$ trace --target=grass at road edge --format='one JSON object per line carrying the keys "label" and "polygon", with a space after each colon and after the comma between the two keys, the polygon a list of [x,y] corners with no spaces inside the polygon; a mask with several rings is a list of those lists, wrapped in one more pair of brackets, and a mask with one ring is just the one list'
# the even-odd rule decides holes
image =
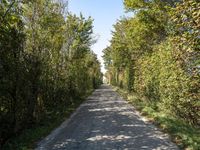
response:
{"label": "grass at road edge", "polygon": [[141,114],[141,115],[146,117],[149,121],[153,123],[157,126],[164,132],[169,134],[173,142],[174,142],[181,148],[179,149],[192,150],[200,150],[200,129],[199,127],[195,127],[184,122],[184,121],[177,118],[163,111],[158,111],[150,104],[146,103],[146,101],[142,100],[142,98],[135,93],[129,93],[126,91],[122,89],[116,88],[118,87],[113,87],[115,91],[116,91],[126,100],[138,110]]}
{"label": "grass at road edge", "polygon": [[65,112],[61,113],[53,114],[49,117],[43,120],[39,125],[35,125],[35,126],[29,129],[24,130],[19,136],[16,136],[11,139],[3,146],[2,150],[31,150],[35,148],[38,142],[44,138],[48,135],[56,128],[62,124],[65,120],[69,118],[72,113],[82,104],[93,91],[91,91],[83,98],[79,99],[76,101],[78,102],[73,105],[67,108],[66,108]]}

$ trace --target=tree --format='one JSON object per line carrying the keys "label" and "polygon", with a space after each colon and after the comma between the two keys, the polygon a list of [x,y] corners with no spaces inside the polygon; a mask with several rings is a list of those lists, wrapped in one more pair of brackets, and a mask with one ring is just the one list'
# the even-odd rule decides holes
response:
{"label": "tree", "polygon": [[104,60],[107,71],[106,75],[109,79],[111,84],[125,89],[130,91],[133,90],[139,94],[139,95],[146,96],[149,101],[146,101],[147,106],[150,102],[154,109],[161,111],[165,111],[192,124],[198,125],[200,120],[199,113],[199,105],[198,101],[199,97],[199,88],[200,84],[199,77],[199,26],[199,4],[197,0],[182,1],[170,0],[166,1],[160,0],[151,0],[147,1],[139,0],[125,0],[124,3],[126,10],[130,11],[134,11],[134,17],[120,20],[114,25],[114,30],[111,45],[104,50]]}
{"label": "tree", "polygon": [[91,17],[85,19],[83,15],[77,16],[70,13],[66,12],[65,4],[60,1],[49,0],[17,1],[0,1],[0,88],[0,123],[1,127],[0,140],[1,145],[8,142],[6,145],[14,149],[8,139],[16,135],[19,135],[23,130],[40,125],[41,120],[52,119],[56,115],[65,113],[66,109],[72,107],[72,105],[79,103],[80,99],[86,95],[101,84],[102,76],[100,69],[100,64],[96,56],[91,50],[91,46],[95,41],[92,37],[93,29],[93,21]]}

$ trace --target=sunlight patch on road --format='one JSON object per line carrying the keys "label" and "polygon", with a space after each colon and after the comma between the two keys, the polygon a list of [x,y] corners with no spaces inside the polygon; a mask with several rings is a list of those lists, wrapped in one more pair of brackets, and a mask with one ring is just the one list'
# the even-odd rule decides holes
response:
{"label": "sunlight patch on road", "polygon": [[93,141],[94,143],[94,141],[107,140],[115,141],[118,140],[122,140],[131,139],[132,137],[131,136],[121,135],[115,136],[101,135],[97,135],[97,136],[86,139],[89,141]]}
{"label": "sunlight patch on road", "polygon": [[58,143],[54,145],[53,149],[57,149],[65,147],[67,147],[65,146],[71,143],[76,143],[76,140],[74,139],[68,139],[63,142],[59,143]]}
{"label": "sunlight patch on road", "polygon": [[121,115],[129,115],[127,116],[132,115],[135,114],[131,111],[126,111],[118,113]]}
{"label": "sunlight patch on road", "polygon": [[102,111],[120,111],[127,110],[127,107],[111,107],[113,108],[109,107],[105,107],[105,108],[91,109],[89,109],[89,112]]}
{"label": "sunlight patch on road", "polygon": [[146,125],[136,124],[130,124],[132,125],[129,124],[125,125],[127,124],[121,126],[126,127],[148,127]]}

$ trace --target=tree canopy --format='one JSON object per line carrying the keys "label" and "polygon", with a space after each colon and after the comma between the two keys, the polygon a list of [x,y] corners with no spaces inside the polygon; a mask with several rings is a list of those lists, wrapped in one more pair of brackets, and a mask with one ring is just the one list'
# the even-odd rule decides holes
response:
{"label": "tree canopy", "polygon": [[102,83],[102,74],[100,68],[101,67],[96,55],[91,49],[91,45],[96,41],[93,37],[93,18],[84,18],[83,15],[77,16],[66,11],[66,4],[60,1],[48,0],[33,0],[29,1],[25,0],[15,0],[11,1],[3,0],[0,3],[0,105],[0,126],[1,124],[0,141],[1,145],[7,142],[10,137],[17,135],[26,129],[36,124],[40,124],[40,121],[51,116],[62,113],[68,108],[77,103],[79,103],[79,99],[84,97],[93,89]]}
{"label": "tree canopy", "polygon": [[104,49],[104,60],[107,71],[106,76],[109,83],[139,94],[147,97],[157,110],[164,110],[175,116],[192,124],[199,125],[200,123],[200,108],[199,101],[200,97],[199,93],[200,85],[199,63],[200,45],[199,40],[200,32],[199,20],[200,16],[199,11],[200,8],[198,0],[185,0],[181,1],[175,0],[169,0],[165,1],[161,0],[124,0],[124,4],[127,11],[133,11],[134,13],[133,17],[120,19],[114,26],[113,34],[110,46]]}

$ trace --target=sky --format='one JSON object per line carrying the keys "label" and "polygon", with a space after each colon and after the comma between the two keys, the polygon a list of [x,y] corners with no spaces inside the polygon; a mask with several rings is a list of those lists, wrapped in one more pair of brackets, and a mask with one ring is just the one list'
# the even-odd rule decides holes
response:
{"label": "sky", "polygon": [[97,54],[99,60],[100,60],[102,67],[102,72],[105,73],[105,70],[103,66],[103,62],[102,55],[103,55],[102,50],[108,46],[109,46],[109,40],[111,40],[112,36],[111,31],[113,30],[113,26],[120,17],[127,15],[125,12],[123,4],[123,0],[69,0],[69,11],[78,15],[79,15],[81,11],[84,17],[88,17],[91,16],[94,20],[94,35],[98,38],[97,43],[92,46],[92,50]]}

